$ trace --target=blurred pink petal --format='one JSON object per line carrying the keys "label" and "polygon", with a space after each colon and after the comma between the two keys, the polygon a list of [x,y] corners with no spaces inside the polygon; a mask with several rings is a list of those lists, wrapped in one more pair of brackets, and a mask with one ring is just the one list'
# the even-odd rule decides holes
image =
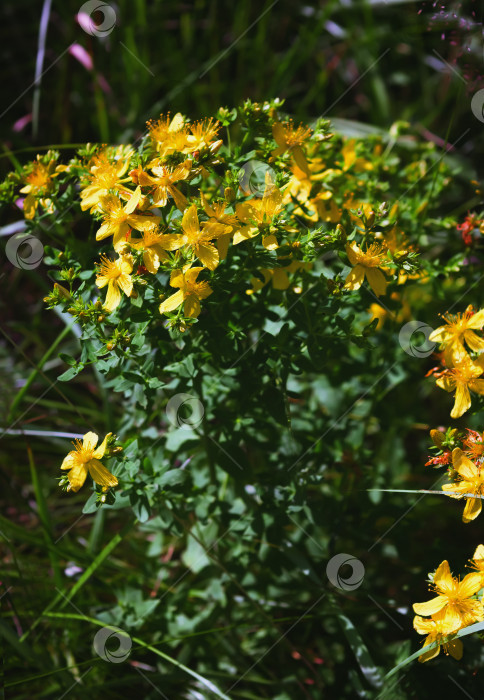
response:
{"label": "blurred pink petal", "polygon": [[81,28],[88,34],[92,34],[92,20],[89,14],[83,12],[79,12],[76,16],[77,21]]}
{"label": "blurred pink petal", "polygon": [[14,123],[12,128],[15,132],[19,132],[23,130],[27,124],[29,124],[32,120],[32,114],[30,113],[20,118]]}
{"label": "blurred pink petal", "polygon": [[80,44],[74,43],[69,48],[69,53],[80,63],[89,71],[93,69],[93,62],[91,57],[87,51]]}
{"label": "blurred pink petal", "polygon": [[109,84],[102,74],[99,73],[97,76],[99,85],[105,94],[110,94],[112,91]]}
{"label": "blurred pink petal", "polygon": [[25,199],[25,197],[19,197],[19,198],[15,200],[15,205],[21,210],[23,210],[23,203]]}

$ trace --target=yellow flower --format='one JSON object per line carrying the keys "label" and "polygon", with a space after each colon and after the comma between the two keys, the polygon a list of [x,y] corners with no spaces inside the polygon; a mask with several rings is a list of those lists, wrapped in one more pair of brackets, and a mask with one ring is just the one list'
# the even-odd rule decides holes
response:
{"label": "yellow flower", "polygon": [[89,432],[84,435],[82,444],[79,439],[73,442],[75,449],[67,454],[60,469],[69,471],[67,475],[70,485],[68,490],[76,492],[82,487],[89,473],[96,483],[106,488],[113,487],[118,484],[117,478],[109,472],[103,464],[99,461],[103,456],[105,452],[108,439],[112,433],[108,433],[99,447],[96,448],[98,440],[98,435],[92,432]]}
{"label": "yellow flower", "polygon": [[355,173],[373,169],[373,164],[369,161],[361,157],[356,156],[356,139],[349,139],[341,149],[341,153],[343,156],[344,165],[343,166],[343,171],[348,171],[351,167]]}
{"label": "yellow flower", "polygon": [[453,364],[459,361],[462,356],[467,354],[464,346],[464,342],[468,345],[471,350],[478,352],[484,351],[484,339],[476,334],[474,330],[481,330],[484,325],[484,308],[475,313],[471,305],[466,308],[465,313],[453,315],[448,314],[443,317],[447,324],[439,327],[430,334],[429,339],[434,342],[440,343],[444,349],[446,362],[448,364]]}
{"label": "yellow flower", "polygon": [[84,211],[88,209],[92,211],[97,208],[101,198],[108,195],[111,189],[120,192],[128,190],[123,183],[130,179],[121,179],[128,169],[129,162],[132,154],[132,150],[120,147],[113,152],[112,155],[110,151],[104,151],[93,157],[90,169],[89,184],[81,190],[81,209]]}
{"label": "yellow flower", "polygon": [[189,129],[190,133],[186,137],[186,144],[182,151],[185,153],[191,153],[202,150],[209,147],[212,152],[216,150],[216,147],[222,144],[222,140],[215,140],[221,125],[218,121],[215,121],[211,118],[194,124],[190,125]]}
{"label": "yellow flower", "polygon": [[460,639],[448,639],[447,637],[452,631],[447,623],[443,619],[435,618],[428,619],[416,616],[413,622],[414,629],[420,634],[428,635],[423,643],[423,647],[437,641],[437,646],[418,657],[419,662],[425,662],[439,655],[441,645],[445,653],[450,655],[457,660],[461,660],[463,653],[463,646]]}
{"label": "yellow flower", "polygon": [[[239,221],[245,224],[235,232],[233,240],[234,245],[253,237],[258,234],[260,230],[266,230],[280,212],[283,206],[283,197],[281,191],[267,180],[263,197],[259,199],[255,198],[243,202],[236,205],[236,215]],[[272,237],[268,243],[273,242]]]}
{"label": "yellow flower", "polygon": [[182,235],[177,236],[175,235],[169,237],[173,241],[169,250],[175,250],[185,246],[191,249],[204,266],[211,270],[215,269],[219,262],[219,255],[217,250],[214,245],[209,241],[217,234],[214,228],[205,228],[201,230],[198,218],[196,205],[192,204],[185,212],[182,219]]}
{"label": "yellow flower", "polygon": [[307,269],[308,263],[293,260],[287,267],[279,267],[268,269],[261,269],[260,271],[264,277],[264,281],[258,278],[253,277],[251,280],[252,285],[252,289],[246,290],[246,294],[250,295],[258,291],[271,281],[274,289],[279,290],[286,290],[290,284],[288,273],[293,273],[300,269]]}
{"label": "yellow flower", "polygon": [[202,223],[203,229],[211,233],[213,238],[215,238],[220,260],[224,260],[226,258],[229,245],[232,237],[239,224],[234,214],[226,214],[225,211],[227,205],[225,201],[209,204],[202,192],[201,199],[204,210],[209,218],[207,221]]}
{"label": "yellow flower", "polygon": [[184,118],[181,113],[177,113],[170,121],[169,113],[165,118],[162,114],[157,122],[150,121],[147,124],[150,135],[158,152],[163,156],[170,154],[176,151],[182,151],[186,143],[186,132],[184,128]]}
{"label": "yellow flower", "polygon": [[105,256],[101,256],[101,261],[99,273],[96,279],[96,284],[100,289],[108,284],[108,290],[104,306],[107,311],[111,312],[118,306],[121,300],[121,290],[128,296],[132,294],[133,285],[130,273],[132,272],[132,264],[127,258],[120,256],[115,260],[110,259]]}
{"label": "yellow flower", "polygon": [[471,561],[471,567],[475,569],[481,576],[481,585],[484,586],[484,545],[480,544],[477,547],[474,553],[473,557]]}
{"label": "yellow flower", "polygon": [[101,198],[99,205],[104,214],[104,219],[103,223],[96,234],[96,240],[99,241],[109,236],[113,235],[113,241],[114,249],[118,250],[120,245],[127,239],[127,235],[131,228],[141,231],[159,221],[159,217],[136,215],[133,213],[139,204],[142,197],[139,185],[124,207],[122,203],[118,197],[114,195],[108,195]]}
{"label": "yellow flower", "polygon": [[471,597],[481,589],[481,576],[477,573],[467,574],[461,582],[458,578],[452,577],[449,566],[448,561],[444,560],[436,570],[433,580],[433,587],[439,595],[428,602],[413,604],[413,610],[418,615],[435,616],[439,613],[438,619],[442,622],[448,632],[455,632],[460,629],[484,618],[482,602]]}
{"label": "yellow flower", "polygon": [[132,170],[130,174],[134,182],[142,187],[148,187],[152,188],[153,206],[164,207],[167,203],[169,196],[172,196],[176,206],[180,211],[184,211],[187,205],[186,198],[175,185],[175,183],[189,178],[191,171],[192,164],[190,160],[186,161],[173,168],[162,164],[153,164],[158,161],[151,162],[148,166],[153,171],[154,177],[149,175],[140,168]]}
{"label": "yellow flower", "polygon": [[53,211],[51,200],[45,197],[52,189],[55,166],[55,159],[51,160],[47,165],[42,162],[39,159],[33,162],[30,172],[24,177],[25,185],[20,192],[27,195],[23,203],[24,214],[26,219],[32,219],[34,216],[39,203],[49,211]]}
{"label": "yellow flower", "polygon": [[482,374],[484,370],[481,363],[484,361],[484,356],[480,357],[474,362],[465,354],[455,366],[444,370],[436,381],[437,385],[446,391],[451,392],[455,391],[455,402],[452,410],[450,414],[452,418],[458,418],[464,414],[471,406],[471,401],[470,390],[482,395],[484,395],[484,379],[479,378]]}
{"label": "yellow flower", "polygon": [[172,271],[170,279],[170,285],[180,290],[161,303],[159,309],[161,314],[171,312],[183,304],[185,316],[190,317],[197,318],[201,309],[199,300],[207,297],[213,292],[207,281],[197,282],[197,278],[199,274],[204,268],[200,267],[196,267],[186,270],[176,270]]}
{"label": "yellow flower", "polygon": [[291,121],[285,124],[275,121],[272,127],[273,137],[277,144],[277,148],[272,151],[272,156],[276,157],[283,154],[289,149],[297,165],[304,171],[308,172],[308,166],[301,147],[311,136],[311,129],[301,124],[296,128]]}
{"label": "yellow flower", "polygon": [[[472,494],[476,496],[480,496],[484,495],[484,472],[481,473],[481,466],[473,463],[470,459],[465,456],[460,448],[455,448],[452,453],[453,468],[458,474],[457,481],[442,486],[442,490],[452,492],[448,494],[454,498],[461,498],[468,494]],[[463,522],[467,523],[475,519],[480,513],[482,509],[482,500],[471,496],[466,497],[466,504],[463,514]]]}
{"label": "yellow flower", "polygon": [[344,288],[354,291],[360,288],[366,276],[368,282],[376,295],[379,296],[385,294],[387,282],[383,273],[380,268],[384,267],[386,262],[385,249],[380,244],[372,243],[364,252],[354,241],[346,245],[346,253],[353,268],[346,278]]}
{"label": "yellow flower", "polygon": [[167,260],[168,256],[165,250],[171,250],[172,235],[164,235],[157,232],[157,225],[153,226],[144,230],[142,239],[134,241],[130,241],[132,245],[135,249],[139,249],[143,251],[143,264],[150,273],[154,274],[158,271],[161,260]]}

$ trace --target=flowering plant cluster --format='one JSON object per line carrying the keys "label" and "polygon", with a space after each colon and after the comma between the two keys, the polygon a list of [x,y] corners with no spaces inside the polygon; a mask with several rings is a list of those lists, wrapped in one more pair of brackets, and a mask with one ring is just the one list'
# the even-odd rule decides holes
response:
{"label": "flowering plant cluster", "polygon": [[439,655],[441,645],[445,652],[458,660],[462,658],[463,650],[462,642],[455,636],[457,632],[472,624],[484,621],[484,612],[482,595],[484,591],[484,545],[479,544],[470,563],[475,572],[469,573],[461,580],[452,576],[448,561],[443,561],[430,578],[431,590],[437,593],[436,597],[427,602],[413,604],[413,608],[416,615],[414,619],[414,628],[420,634],[427,635],[423,645],[434,645],[419,657],[419,661],[425,662]]}
{"label": "flowering plant cluster", "polygon": [[[75,505],[93,482],[82,512],[114,518],[129,511],[149,543],[143,568],[152,588],[147,598],[121,590],[120,604],[104,612],[109,623],[126,628],[132,623],[131,607],[150,610],[153,640],[162,632],[196,636],[206,625],[243,625],[267,603],[277,618],[285,616],[298,575],[303,593],[294,611],[294,620],[308,607],[306,589],[320,597],[321,571],[333,555],[362,545],[367,553],[386,529],[385,520],[367,519],[377,501],[361,494],[387,484],[389,464],[397,454],[405,465],[410,423],[402,406],[409,406],[409,386],[419,386],[425,371],[418,353],[401,333],[419,317],[430,322],[479,277],[480,214],[452,215],[466,191],[470,208],[476,207],[473,189],[452,160],[440,158],[433,143],[422,143],[403,121],[386,132],[358,133],[352,123],[333,125],[322,117],[310,125],[293,123],[277,100],[221,109],[213,117],[196,122],[181,114],[162,115],[131,145],[87,144],[69,158],[51,150],[8,176],[0,188],[0,196],[13,212],[23,211],[25,232],[43,242],[49,289],[45,301],[74,332],[58,380],[79,386],[82,377],[105,415],[105,425],[93,424],[85,412],[80,439],[62,460],[60,484]],[[427,340],[439,345],[439,367],[429,371],[439,387],[455,394],[454,419],[478,409],[484,395],[483,311],[469,307],[432,332]],[[482,618],[476,573],[457,583],[444,562],[433,577],[440,603],[418,607],[415,629],[459,657],[459,631]],[[447,495],[466,499],[464,522],[475,519],[481,509],[481,435],[472,429],[431,432],[437,450],[428,463],[450,467]],[[313,631],[320,647],[314,659],[338,658],[339,648],[332,636],[334,609],[348,631],[348,619],[330,594]],[[344,663],[339,670],[323,667],[321,674],[329,685],[348,675]],[[422,396],[441,411],[443,394],[427,385]],[[194,589],[182,569],[198,573],[216,566]],[[172,595],[170,605],[157,607],[156,592],[161,585]],[[233,659],[228,650],[218,667],[225,673]],[[257,641],[270,646],[268,630],[261,629]],[[293,673],[300,684],[311,684],[298,667]],[[208,663],[204,649],[197,649],[201,665]],[[366,575],[378,582],[381,566]],[[227,605],[229,596],[248,605]],[[375,610],[364,612],[371,624]]]}

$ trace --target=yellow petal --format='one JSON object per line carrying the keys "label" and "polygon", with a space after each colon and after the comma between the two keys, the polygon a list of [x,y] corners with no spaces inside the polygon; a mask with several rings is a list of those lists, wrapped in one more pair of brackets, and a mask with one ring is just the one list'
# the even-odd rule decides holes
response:
{"label": "yellow petal", "polygon": [[453,581],[448,561],[444,560],[437,568],[434,575],[434,583],[439,586],[442,590],[451,590]]}
{"label": "yellow petal", "polygon": [[142,197],[141,193],[141,189],[139,185],[124,208],[124,212],[127,214],[132,214],[137,207]]}
{"label": "yellow petal", "polygon": [[186,197],[174,186],[169,186],[168,189],[173,198],[178,209],[183,212],[186,208],[188,203]]}
{"label": "yellow petal", "polygon": [[199,274],[203,269],[202,267],[193,267],[189,269],[185,272],[185,277],[188,283],[193,283],[196,281]]}
{"label": "yellow petal", "polygon": [[475,313],[470,319],[467,323],[467,328],[475,330],[481,330],[484,325],[484,309],[482,309]]}
{"label": "yellow petal", "polygon": [[214,270],[217,266],[219,262],[219,255],[217,250],[214,246],[210,245],[198,245],[197,255],[200,261],[210,270]]}
{"label": "yellow petal", "polygon": [[180,288],[183,286],[185,278],[182,270],[172,270],[170,277],[170,284],[171,286],[176,288],[176,287]]}
{"label": "yellow petal", "polygon": [[72,491],[77,492],[83,485],[86,479],[87,475],[87,466],[83,463],[79,463],[71,469],[67,474],[70,485]]}
{"label": "yellow petal", "polygon": [[476,393],[483,395],[484,393],[484,379],[475,379],[470,381],[469,384],[469,388]]}
{"label": "yellow petal", "polygon": [[102,486],[106,486],[111,487],[116,486],[118,482],[117,478],[109,472],[103,464],[97,459],[91,459],[87,464],[88,469],[91,476],[96,483]]}
{"label": "yellow petal", "polygon": [[365,270],[362,266],[358,264],[352,269],[346,278],[344,288],[353,291],[358,290],[361,286],[364,280]]}
{"label": "yellow petal", "polygon": [[462,616],[457,607],[451,606],[446,606],[445,612],[442,625],[445,627],[447,635],[449,633],[458,631],[463,625],[466,619]]}
{"label": "yellow petal", "polygon": [[184,299],[184,295],[181,289],[160,304],[159,310],[161,314],[168,313],[176,309],[183,303]]}
{"label": "yellow petal", "polygon": [[97,444],[99,439],[97,434],[93,432],[89,432],[84,435],[83,440],[83,448],[87,450],[94,450]]}
{"label": "yellow petal", "polygon": [[446,484],[442,485],[442,490],[446,492],[452,492],[447,494],[450,497],[459,499],[464,494],[469,493],[469,482],[462,482],[458,483],[454,483]]}
{"label": "yellow petal", "polygon": [[37,200],[34,195],[28,194],[23,203],[24,215],[26,219],[31,219],[34,217],[37,206]]}
{"label": "yellow petal", "polygon": [[388,284],[382,271],[376,268],[367,268],[365,269],[367,279],[371,287],[377,296],[384,295]]}
{"label": "yellow petal", "polygon": [[278,248],[278,244],[277,239],[275,235],[268,235],[263,237],[262,243],[264,248],[268,250],[274,250]]}
{"label": "yellow petal", "polygon": [[[481,574],[476,572],[477,573],[470,573],[465,576],[459,584],[459,595],[465,597],[470,597],[479,591],[481,587]],[[480,501],[480,499],[476,499]]]}
{"label": "yellow petal", "polygon": [[413,626],[416,631],[420,634],[424,634],[428,635],[435,630],[435,622],[431,619],[421,617],[421,616],[416,615],[413,621]]}
{"label": "yellow petal", "polygon": [[309,175],[309,168],[302,149],[301,146],[295,146],[292,150],[292,154],[295,162],[301,170]]}
{"label": "yellow petal", "polygon": [[108,433],[105,437],[103,441],[97,448],[93,453],[93,457],[97,459],[101,459],[103,456],[105,452],[107,444],[107,442],[112,433]]}
{"label": "yellow petal", "polygon": [[463,645],[461,639],[454,639],[447,642],[446,647],[449,653],[454,659],[459,660],[463,657]]}
{"label": "yellow petal", "polygon": [[464,479],[471,480],[475,479],[478,475],[478,469],[474,464],[469,458],[465,456],[460,448],[455,448],[452,453],[452,461],[454,469],[461,475]]}
{"label": "yellow petal", "polygon": [[472,330],[464,331],[464,338],[467,343],[471,349],[477,352],[484,350],[484,339],[478,336]]}
{"label": "yellow petal", "polygon": [[473,556],[473,560],[477,562],[479,560],[484,560],[484,545],[480,544],[481,545],[478,545],[475,551]]}
{"label": "yellow petal", "polygon": [[456,387],[456,383],[454,379],[452,377],[444,376],[445,377],[441,377],[436,380],[436,385],[448,392],[452,392],[455,388]]}
{"label": "yellow petal", "polygon": [[413,610],[417,615],[430,616],[438,612],[443,609],[446,604],[446,599],[442,596],[438,596],[432,600],[422,603],[417,603],[413,604]]}
{"label": "yellow petal", "polygon": [[182,227],[184,231],[188,234],[193,234],[199,232],[200,228],[197,213],[197,209],[195,204],[193,204],[184,212],[182,220]]}
{"label": "yellow petal", "polygon": [[347,244],[346,247],[346,253],[351,264],[354,266],[358,264],[358,255],[361,251],[355,241]]}
{"label": "yellow petal", "polygon": [[[436,647],[425,652],[421,655],[418,657],[418,661],[422,663],[426,662],[434,658],[439,655],[440,651],[440,645],[437,645]],[[430,643],[426,639],[424,644]],[[432,639],[433,642],[436,639]]]}
{"label": "yellow petal", "polygon": [[231,236],[230,234],[224,234],[218,238],[216,243],[219,255],[219,259],[222,260],[226,259],[229,246],[230,242]]}
{"label": "yellow petal", "polygon": [[119,288],[117,284],[110,280],[108,284],[108,290],[104,306],[105,309],[110,312],[114,310],[119,304],[121,300],[121,293]]}
{"label": "yellow petal", "polygon": [[274,289],[280,290],[284,290],[289,287],[290,281],[286,271],[284,268],[277,268],[273,270],[272,282]]}
{"label": "yellow petal", "polygon": [[72,451],[68,453],[68,454],[64,459],[62,465],[61,464],[61,469],[65,470],[67,469],[71,469],[75,466],[78,461],[78,454],[76,451]]}
{"label": "yellow petal", "polygon": [[104,222],[99,229],[96,234],[96,240],[98,241],[102,240],[112,234],[112,228],[110,223],[108,222]]}
{"label": "yellow petal", "polygon": [[272,127],[272,131],[274,139],[279,147],[283,148],[282,152],[287,149],[287,145],[285,139],[285,132],[284,128],[280,122],[275,122]]}
{"label": "yellow petal", "polygon": [[146,249],[143,254],[143,263],[147,270],[152,274],[156,274],[159,268],[160,264],[160,260],[158,255],[151,249]]}
{"label": "yellow petal", "polygon": [[130,296],[132,292],[133,288],[133,283],[131,277],[127,274],[122,274],[116,279],[117,283],[120,288],[126,295],[126,296]]}
{"label": "yellow petal", "polygon": [[448,326],[440,326],[432,332],[429,336],[429,340],[433,342],[440,343],[446,343],[452,338],[452,334],[448,331]]}
{"label": "yellow petal", "polygon": [[482,502],[480,498],[468,498],[464,509],[463,516],[463,522],[469,522],[477,518],[480,513],[482,509]]}
{"label": "yellow petal", "polygon": [[185,299],[184,306],[184,312],[185,316],[193,318],[197,318],[200,313],[201,309],[199,299],[194,295],[190,295]]}
{"label": "yellow petal", "polygon": [[468,386],[461,382],[456,383],[456,388],[455,401],[454,406],[450,414],[452,418],[458,418],[464,414],[471,406],[471,401],[470,394]]}

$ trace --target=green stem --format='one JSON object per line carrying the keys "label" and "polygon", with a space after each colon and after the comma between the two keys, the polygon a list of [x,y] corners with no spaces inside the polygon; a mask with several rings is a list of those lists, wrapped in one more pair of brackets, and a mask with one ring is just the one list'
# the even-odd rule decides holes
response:
{"label": "green stem", "polygon": [[9,421],[12,421],[14,417],[15,411],[33,382],[41,370],[44,365],[54,352],[69,332],[74,324],[74,322],[64,328],[54,342],[49,348],[41,359],[37,366],[30,375],[22,388],[19,391],[12,402],[9,413]]}

